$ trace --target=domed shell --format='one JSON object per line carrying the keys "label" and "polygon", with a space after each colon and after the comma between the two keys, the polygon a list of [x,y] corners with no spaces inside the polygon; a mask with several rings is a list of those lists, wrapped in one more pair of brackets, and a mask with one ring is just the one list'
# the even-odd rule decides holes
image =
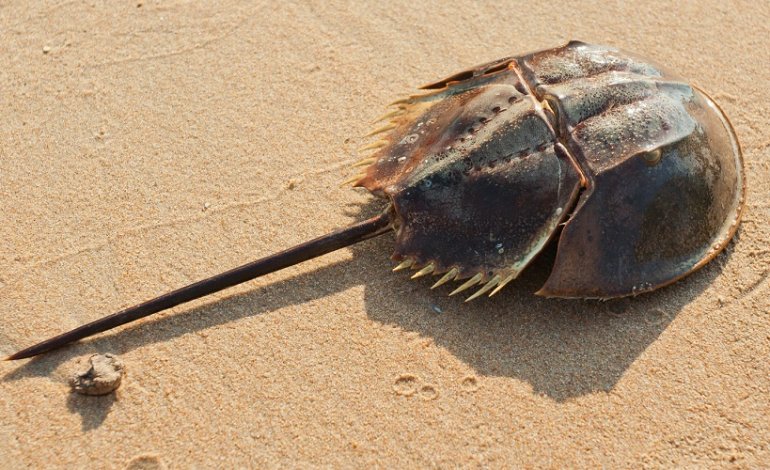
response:
{"label": "domed shell", "polygon": [[385,134],[365,173],[356,184],[390,200],[396,215],[396,250],[394,257],[432,274],[450,273],[449,278],[472,278],[473,283],[486,282],[481,292],[495,292],[517,276],[551,239],[558,234],[558,252],[551,275],[539,294],[556,297],[616,297],[649,291],[672,282],[702,266],[722,250],[736,230],[744,198],[741,150],[727,118],[713,101],[701,91],[646,60],[607,47],[571,42],[566,46],[490,62],[422,88],[432,91],[397,102],[391,122],[379,131]]}
{"label": "domed shell", "polygon": [[558,132],[590,180],[570,220],[562,231],[552,274],[539,294],[560,297],[614,297],[645,292],[673,282],[705,264],[724,248],[737,228],[744,197],[743,163],[737,137],[722,110],[703,92],[647,61],[613,49],[572,42],[566,47],[521,58],[519,64],[535,95],[556,106]]}

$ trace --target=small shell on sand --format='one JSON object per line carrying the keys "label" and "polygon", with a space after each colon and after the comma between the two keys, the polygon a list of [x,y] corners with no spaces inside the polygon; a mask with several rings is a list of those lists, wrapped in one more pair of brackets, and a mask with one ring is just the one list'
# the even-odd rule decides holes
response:
{"label": "small shell on sand", "polygon": [[88,361],[91,366],[86,370],[76,372],[70,380],[70,385],[75,392],[86,395],[105,395],[110,393],[117,389],[120,385],[125,372],[123,363],[115,356],[111,354],[95,354],[90,357]]}

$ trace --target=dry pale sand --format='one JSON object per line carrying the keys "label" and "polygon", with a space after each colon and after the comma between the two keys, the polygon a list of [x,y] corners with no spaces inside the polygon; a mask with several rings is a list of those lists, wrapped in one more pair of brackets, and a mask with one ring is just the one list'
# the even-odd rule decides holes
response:
{"label": "dry pale sand", "polygon": [[[555,46],[570,38],[614,45],[655,59],[711,92],[733,120],[745,153],[749,200],[736,241],[702,271],[656,293],[613,302],[546,300],[530,295],[544,279],[544,263],[496,298],[468,304],[391,271],[392,236],[369,241],[30,361],[0,364],[0,461],[4,468],[55,466],[109,468],[385,466],[430,467],[665,467],[762,467],[770,464],[770,248],[770,185],[768,97],[770,93],[770,6],[764,2],[691,2],[677,7],[658,1],[634,5],[596,0],[554,8],[555,2],[476,2],[449,8],[442,2],[317,2],[298,4],[137,0],[133,2],[0,2],[0,352],[6,353],[144,299],[350,223],[382,206],[362,191],[338,188],[370,123],[393,98],[464,67],[514,53]],[[116,394],[100,398],[70,394],[66,379],[95,351],[118,354],[128,373]]]}

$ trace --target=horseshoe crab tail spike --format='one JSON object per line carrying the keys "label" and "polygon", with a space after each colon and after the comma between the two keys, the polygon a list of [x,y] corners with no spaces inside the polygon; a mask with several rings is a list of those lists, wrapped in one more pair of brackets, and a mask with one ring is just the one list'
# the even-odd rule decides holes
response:
{"label": "horseshoe crab tail spike", "polygon": [[359,153],[364,151],[373,149],[377,149],[389,144],[389,141],[387,140],[382,139],[363,146],[358,149]]}
{"label": "horseshoe crab tail spike", "polygon": [[376,158],[367,158],[357,162],[350,166],[353,168],[361,167],[362,166],[366,166],[370,165],[376,161]]}
{"label": "horseshoe crab tail spike", "polygon": [[448,272],[432,286],[431,285],[431,289],[434,289],[452,280],[459,274],[459,270],[457,268],[453,268]]}
{"label": "horseshoe crab tail spike", "polygon": [[388,131],[397,127],[396,124],[391,123],[383,126],[372,131],[365,135],[365,137],[369,137]]}
{"label": "horseshoe crab tail spike", "polygon": [[469,302],[484,294],[493,288],[499,283],[501,279],[499,275],[496,275],[491,279],[480,289],[475,293],[466,299],[465,302]]}
{"label": "horseshoe crab tail spike", "polygon": [[393,117],[401,113],[401,110],[395,110],[388,112],[380,116],[373,121],[372,124],[376,124],[377,123]]}
{"label": "horseshoe crab tail spike", "polygon": [[412,99],[411,97],[404,97],[406,98],[401,98],[394,101],[388,104],[388,106],[396,106],[398,105],[411,103]]}
{"label": "horseshoe crab tail spike", "polygon": [[448,296],[452,296],[465,290],[477,284],[481,281],[483,277],[483,273],[477,273],[477,274],[453,291]]}
{"label": "horseshoe crab tail spike", "polygon": [[362,173],[363,174],[358,174],[346,180],[340,184],[340,188],[341,187],[351,184],[355,185],[355,183],[364,178],[366,175]]}
{"label": "horseshoe crab tail spike", "polygon": [[489,294],[489,297],[491,297],[498,293],[501,290],[510,282],[514,279],[516,278],[516,273],[514,273],[509,275],[505,278],[501,280],[494,290]]}
{"label": "horseshoe crab tail spike", "polygon": [[424,276],[433,272],[435,268],[434,264],[432,263],[431,263],[426,266],[418,271],[413,275],[412,274],[411,279],[415,279]]}
{"label": "horseshoe crab tail spike", "polygon": [[406,269],[410,268],[413,264],[415,262],[411,259],[407,259],[403,261],[392,270],[393,272],[397,272]]}
{"label": "horseshoe crab tail spike", "polygon": [[22,350],[6,358],[7,361],[27,358],[47,352],[73,342],[173,307],[245,282],[359,242],[382,234],[392,229],[392,211],[388,210],[380,215],[309,241],[288,249],[181,288],[148,301],[86,324]]}

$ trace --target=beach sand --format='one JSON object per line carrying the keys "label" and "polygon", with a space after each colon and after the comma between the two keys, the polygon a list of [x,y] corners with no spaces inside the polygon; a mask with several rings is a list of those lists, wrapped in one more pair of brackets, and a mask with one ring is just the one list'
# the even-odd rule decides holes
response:
{"label": "beach sand", "polygon": [[[340,188],[372,122],[388,103],[427,82],[499,57],[560,45],[570,39],[615,46],[652,58],[711,93],[732,120],[744,150],[748,190],[743,222],[733,243],[703,270],[653,294],[607,302],[547,300],[532,295],[547,275],[547,257],[495,298],[465,304],[446,289],[429,290],[432,279],[410,280],[405,273],[390,273],[393,236],[380,237],[155,316],[33,360],[0,363],[0,461],[4,468],[367,467],[759,467],[770,463],[770,192],[768,97],[770,93],[770,5],[759,2],[610,3],[597,0],[556,7],[554,2],[475,2],[449,8],[442,2],[214,2],[137,0],[133,2],[0,2],[0,353],[7,354],[69,328],[377,213],[384,205],[361,189]],[[96,398],[71,393],[67,381],[95,353],[114,353],[125,363],[126,375],[116,394]]]}

